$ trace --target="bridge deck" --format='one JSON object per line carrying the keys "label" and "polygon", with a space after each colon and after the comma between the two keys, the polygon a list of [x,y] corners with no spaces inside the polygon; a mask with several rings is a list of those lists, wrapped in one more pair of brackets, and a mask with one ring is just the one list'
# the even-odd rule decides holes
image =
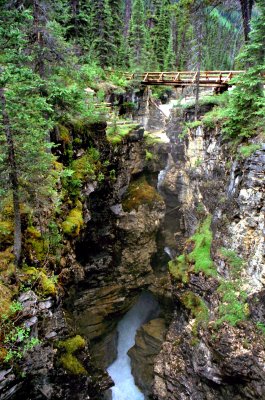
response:
{"label": "bridge deck", "polygon": [[128,80],[139,80],[144,85],[165,85],[179,87],[183,87],[197,84],[197,79],[200,86],[211,87],[223,87],[225,88],[229,86],[231,79],[245,71],[200,71],[200,73],[197,71],[185,71],[177,72],[173,72],[151,72],[139,73],[127,74],[125,75]]}

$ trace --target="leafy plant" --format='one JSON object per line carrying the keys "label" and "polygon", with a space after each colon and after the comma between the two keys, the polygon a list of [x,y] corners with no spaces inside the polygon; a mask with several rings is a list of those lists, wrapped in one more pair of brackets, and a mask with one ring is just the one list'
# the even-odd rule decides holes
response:
{"label": "leafy plant", "polygon": [[31,329],[21,322],[22,315],[20,312],[22,309],[22,305],[17,301],[13,301],[10,306],[7,312],[1,316],[0,323],[0,336],[1,340],[0,351],[0,361],[9,363],[13,362],[17,359],[22,359],[26,352],[32,349],[40,343],[39,339],[35,337],[31,337]]}

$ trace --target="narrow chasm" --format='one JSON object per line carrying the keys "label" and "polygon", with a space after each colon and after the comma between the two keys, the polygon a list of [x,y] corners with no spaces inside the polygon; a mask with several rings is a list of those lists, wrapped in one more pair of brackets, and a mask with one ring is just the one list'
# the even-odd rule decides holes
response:
{"label": "narrow chasm", "polygon": [[135,338],[136,332],[140,327],[142,325],[157,317],[159,314],[160,309],[157,301],[150,293],[144,292],[140,296],[135,305],[129,310],[118,324],[117,328],[118,334],[117,359],[108,367],[107,371],[113,380],[115,385],[111,389],[113,400],[144,400],[144,395],[135,384],[131,369],[131,360],[127,352],[132,348],[135,343]]}

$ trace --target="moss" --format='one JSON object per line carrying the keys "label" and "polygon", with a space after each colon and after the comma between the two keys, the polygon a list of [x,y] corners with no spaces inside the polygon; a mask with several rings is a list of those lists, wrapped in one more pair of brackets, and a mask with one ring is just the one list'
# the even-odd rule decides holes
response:
{"label": "moss", "polygon": [[6,220],[2,221],[0,221],[0,240],[1,246],[6,245],[4,246],[11,244],[13,240],[13,233],[14,229],[13,226],[13,222]]}
{"label": "moss", "polygon": [[241,289],[242,285],[241,280],[236,280],[234,281],[223,281],[219,286],[217,291],[219,292],[220,296],[220,304],[218,308],[218,313],[219,317],[215,323],[215,326],[218,327],[225,321],[231,325],[236,326],[240,322],[246,320],[249,316],[249,310],[248,305],[246,301],[247,297],[247,293]]}
{"label": "moss", "polygon": [[65,352],[60,358],[60,362],[64,368],[74,375],[84,374],[88,374],[86,370],[82,364],[73,354],[75,352],[85,347],[86,343],[86,341],[79,335],[74,336],[76,337],[70,338],[64,341],[60,341],[57,346],[65,351]]}
{"label": "moss", "polygon": [[212,261],[210,252],[212,240],[212,233],[210,229],[211,221],[211,216],[209,215],[199,226],[197,230],[193,236],[186,243],[194,243],[194,248],[192,252],[188,254],[183,254],[168,263],[170,273],[178,282],[182,282],[184,284],[188,283],[189,279],[189,274],[193,272],[197,273],[202,272],[208,276],[217,276],[213,261]]}
{"label": "moss", "polygon": [[62,224],[63,233],[68,236],[73,237],[74,237],[78,236],[82,227],[84,223],[84,222],[82,214],[82,206],[81,202],[77,202],[77,206],[69,212],[69,213],[66,219]]}
{"label": "moss", "polygon": [[60,140],[66,143],[70,143],[71,141],[71,137],[69,129],[66,126],[59,124],[58,127],[60,138]]}
{"label": "moss", "polygon": [[195,246],[193,251],[188,255],[189,260],[194,263],[194,271],[197,273],[201,271],[205,273],[206,275],[211,276],[215,276],[218,274],[214,268],[214,264],[211,258],[210,252],[212,240],[212,233],[210,228],[211,222],[211,216],[209,215],[200,225],[196,232],[190,239],[190,240],[194,242]]}
{"label": "moss", "polygon": [[35,238],[40,238],[41,236],[40,230],[39,232],[35,227],[31,226],[27,228],[26,232],[30,237]]}
{"label": "moss", "polygon": [[57,344],[59,348],[63,348],[66,352],[71,354],[80,349],[84,348],[86,344],[86,340],[79,335],[75,335],[77,336],[64,340],[66,341],[61,341]]}
{"label": "moss", "polygon": [[6,357],[8,353],[7,349],[3,347],[0,346],[0,364],[4,362]]}
{"label": "moss", "polygon": [[150,161],[154,158],[154,154],[147,150],[145,150],[146,155],[145,153],[145,159],[146,161]]}
{"label": "moss", "polygon": [[48,277],[45,272],[40,272],[40,281],[41,291],[43,295],[47,296],[51,295],[52,296],[56,294],[57,293],[57,289],[55,284],[54,281],[53,277]]}
{"label": "moss", "polygon": [[250,145],[240,146],[238,151],[240,156],[243,158],[247,158],[251,156],[254,152],[261,149],[262,148],[261,144],[248,144]]}
{"label": "moss", "polygon": [[193,334],[197,334],[198,329],[201,324],[208,322],[209,318],[209,311],[205,303],[201,298],[190,291],[186,291],[180,298],[181,303],[190,311],[192,316],[195,318],[195,322],[193,326]]}
{"label": "moss", "polygon": [[236,278],[241,270],[241,269],[244,264],[244,260],[238,256],[237,255],[235,252],[235,251],[229,249],[223,248],[221,248],[220,251],[221,254],[225,260],[229,265],[230,266],[230,270],[231,276]]}
{"label": "moss", "polygon": [[34,267],[24,266],[22,270],[24,274],[26,279],[26,283],[35,284],[35,282],[38,286],[39,291],[41,295],[48,296],[53,296],[57,293],[57,289],[53,275],[52,278],[48,276],[44,269],[38,269]]}
{"label": "moss", "polygon": [[188,266],[186,258],[184,254],[183,254],[179,256],[174,260],[170,261],[168,264],[170,273],[178,282],[187,283],[188,283],[189,279],[188,268]]}
{"label": "moss", "polygon": [[107,129],[106,134],[107,132],[107,138],[110,143],[115,144],[122,142],[123,138],[133,131],[138,125],[137,124],[129,123],[128,124],[120,125],[114,124],[113,126],[109,126]]}
{"label": "moss", "polygon": [[9,313],[11,302],[12,297],[12,293],[10,289],[0,282],[0,316],[2,316]]}
{"label": "moss", "polygon": [[6,251],[0,252],[0,270],[1,278],[4,282],[6,280],[15,273],[14,255],[12,252],[12,247],[10,247],[5,250]]}
{"label": "moss", "polygon": [[144,135],[144,139],[147,146],[152,146],[157,143],[163,143],[163,141],[160,137],[155,134],[153,134],[149,132],[145,132]]}
{"label": "moss", "polygon": [[84,367],[81,363],[76,357],[71,354],[65,353],[67,354],[63,354],[60,358],[60,362],[64,369],[75,375],[86,375],[87,373],[86,369]]}
{"label": "moss", "polygon": [[85,177],[91,177],[93,180],[95,177],[95,167],[93,163],[91,161],[88,155],[88,154],[85,155],[73,161],[72,166],[73,171],[74,169],[74,178],[77,179],[84,180]]}
{"label": "moss", "polygon": [[124,211],[129,212],[134,209],[138,210],[139,206],[143,204],[147,204],[151,207],[155,202],[159,202],[163,201],[162,197],[159,194],[155,189],[155,188],[148,184],[148,183],[144,177],[131,183],[128,188],[127,192],[122,204]]}

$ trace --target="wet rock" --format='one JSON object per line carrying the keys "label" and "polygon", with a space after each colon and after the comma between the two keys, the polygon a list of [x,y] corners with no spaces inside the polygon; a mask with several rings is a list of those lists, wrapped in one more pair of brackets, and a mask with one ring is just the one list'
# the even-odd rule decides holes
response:
{"label": "wet rock", "polygon": [[150,321],[139,328],[136,334],[135,341],[135,345],[129,350],[128,354],[131,358],[132,372],[136,383],[147,397],[152,393],[152,387],[154,376],[154,360],[161,348],[164,338],[166,329],[165,320],[161,318],[157,318]]}

